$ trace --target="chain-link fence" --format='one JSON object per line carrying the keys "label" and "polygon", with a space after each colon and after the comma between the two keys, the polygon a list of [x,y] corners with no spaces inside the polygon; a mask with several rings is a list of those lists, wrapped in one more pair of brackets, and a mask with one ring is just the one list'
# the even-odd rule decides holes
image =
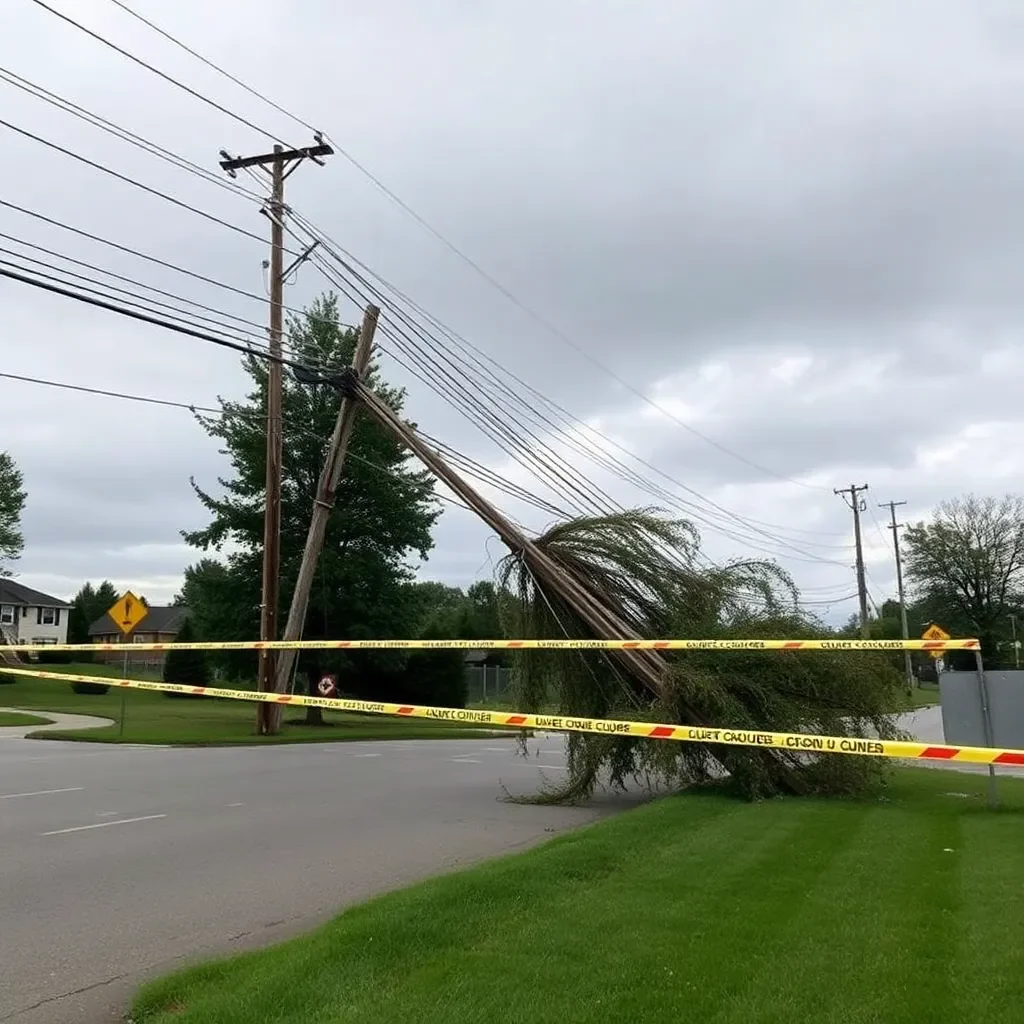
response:
{"label": "chain-link fence", "polygon": [[468,687],[468,704],[496,703],[509,702],[512,698],[512,669],[499,666],[479,665],[481,666],[468,666],[466,670]]}

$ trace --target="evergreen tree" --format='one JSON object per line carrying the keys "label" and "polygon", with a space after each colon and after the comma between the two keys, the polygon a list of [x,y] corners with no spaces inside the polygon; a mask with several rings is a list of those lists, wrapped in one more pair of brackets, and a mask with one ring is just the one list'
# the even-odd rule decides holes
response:
{"label": "evergreen tree", "polygon": [[[395,638],[415,631],[418,605],[410,588],[412,558],[424,557],[432,545],[431,529],[440,514],[429,473],[410,467],[405,447],[368,418],[357,415],[302,634],[307,638]],[[212,518],[206,528],[183,534],[188,543],[208,554],[187,572],[185,598],[205,636],[212,640],[258,639],[263,547],[263,507],[265,480],[265,416],[268,375],[266,362],[250,358],[243,365],[254,385],[251,394],[242,402],[222,401],[223,416],[198,418],[209,435],[215,438],[230,459],[231,469],[217,494],[194,482],[195,492]],[[304,385],[286,375],[283,388],[283,466],[280,592],[280,621],[284,622],[296,579],[320,473],[341,400],[336,388]],[[295,358],[313,366],[338,367],[350,365],[358,333],[340,324],[336,297],[327,294],[288,324]],[[312,693],[323,671],[337,672],[340,683],[354,672],[401,669],[405,659],[394,652],[368,652],[357,659],[323,652],[303,652],[296,669],[307,678]],[[370,385],[394,410],[401,411],[404,392],[385,385],[374,365],[367,376]],[[254,678],[257,664],[254,654],[225,660],[233,675]],[[318,709],[309,709],[308,721],[318,721]]]}
{"label": "evergreen tree", "polygon": [[[209,673],[206,655],[204,651],[171,649],[164,660],[163,682],[197,686],[207,685]],[[186,619],[176,638],[177,643],[191,643],[196,641],[196,633],[190,617]],[[166,692],[167,697],[182,697],[191,695]]]}

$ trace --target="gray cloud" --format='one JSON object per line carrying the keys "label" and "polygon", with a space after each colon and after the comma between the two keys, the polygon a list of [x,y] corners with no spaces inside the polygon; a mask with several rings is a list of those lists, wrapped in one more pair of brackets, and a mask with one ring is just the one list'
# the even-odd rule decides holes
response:
{"label": "gray cloud", "polygon": [[[830,489],[868,475],[879,499],[906,496],[916,517],[949,492],[1014,487],[1022,429],[1015,408],[1021,302],[1016,271],[1023,257],[1021,149],[1009,127],[1020,120],[1024,13],[1007,0],[971,6],[935,0],[834,9],[804,2],[624,6],[607,0],[519,5],[387,2],[341,13],[335,4],[305,4],[301,16],[256,0],[240,13],[190,1],[160,12],[161,23],[332,135],[426,217],[598,360],[729,449],[810,487],[783,483],[685,432],[517,309],[388,201],[339,152],[325,168],[305,167],[289,181],[290,199],[336,239],[525,379],[669,473],[739,514],[789,527],[768,532],[809,543],[847,543],[850,516]],[[225,467],[216,447],[184,413],[0,382],[0,433],[27,475],[25,581],[71,591],[87,576],[146,580],[154,599],[169,597],[188,555],[178,533],[203,521],[187,478],[210,484]],[[262,296],[266,225],[255,204],[159,162],[1,83],[5,118],[257,234],[258,240],[228,230],[3,130],[0,196]],[[246,389],[235,355],[3,281],[3,370],[205,404]],[[28,10],[7,32],[4,65],[216,171],[217,150],[256,152],[269,142],[40,11]],[[68,13],[291,142],[308,134],[102,1],[68,6]],[[0,229],[262,324],[267,304],[203,284],[1,208]],[[445,514],[426,573],[465,582],[488,569],[487,532],[457,508]],[[500,467],[508,459],[416,381],[385,359],[387,375],[410,387],[408,410],[427,430]],[[787,562],[808,588],[853,587],[849,571],[824,562]],[[892,587],[885,533],[868,520],[869,562],[880,595]],[[289,290],[288,303],[301,307],[325,285],[311,265]],[[584,470],[622,502],[648,499],[581,461]],[[750,547],[709,533],[709,552],[724,558]],[[771,371],[804,354],[813,361],[796,382]],[[532,527],[546,516],[506,503]]]}

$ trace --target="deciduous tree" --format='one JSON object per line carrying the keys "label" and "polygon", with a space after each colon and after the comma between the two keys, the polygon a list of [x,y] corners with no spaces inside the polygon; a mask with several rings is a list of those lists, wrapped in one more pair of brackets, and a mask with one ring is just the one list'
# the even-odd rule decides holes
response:
{"label": "deciduous tree", "polygon": [[906,575],[916,596],[932,607],[946,607],[958,613],[982,642],[982,651],[990,665],[999,661],[998,640],[1008,632],[1008,616],[1019,608],[1024,590],[1024,496],[1010,495],[1000,498],[969,495],[942,503],[936,509],[930,522],[921,522],[908,528],[905,535]]}
{"label": "deciduous tree", "polygon": [[[16,561],[22,553],[24,542],[21,530],[21,519],[26,499],[26,493],[23,487],[23,476],[9,452],[0,452],[0,560],[7,562]],[[0,576],[11,576],[11,569],[0,563]]]}

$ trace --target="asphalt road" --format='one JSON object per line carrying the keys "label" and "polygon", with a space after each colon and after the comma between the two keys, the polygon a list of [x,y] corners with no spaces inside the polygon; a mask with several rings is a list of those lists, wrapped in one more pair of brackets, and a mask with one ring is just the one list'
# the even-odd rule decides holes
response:
{"label": "asphalt road", "polygon": [[529,758],[517,757],[512,740],[317,744],[235,749],[171,749],[78,744],[0,737],[0,1021],[18,1024],[93,1024],[121,1020],[134,989],[146,978],[198,957],[270,942],[307,929],[353,901],[539,841],[602,816],[640,797],[599,796],[586,808],[542,807],[508,803],[503,794],[536,792],[542,778],[564,776],[564,747],[557,736],[531,741]]}
{"label": "asphalt road", "polygon": [[[511,805],[503,795],[535,792],[545,776],[555,781],[564,775],[564,742],[555,735],[532,741],[525,761],[511,740],[327,744],[249,748],[184,749],[77,744],[21,739],[12,729],[0,732],[0,1022],[22,1024],[107,1024],[120,1020],[138,983],[194,958],[270,943],[309,928],[354,901],[504,852],[520,849],[643,798],[602,794],[584,808]],[[939,709],[925,709],[904,716],[901,725],[923,741],[943,741]],[[935,767],[981,771],[984,767],[931,762]]]}

